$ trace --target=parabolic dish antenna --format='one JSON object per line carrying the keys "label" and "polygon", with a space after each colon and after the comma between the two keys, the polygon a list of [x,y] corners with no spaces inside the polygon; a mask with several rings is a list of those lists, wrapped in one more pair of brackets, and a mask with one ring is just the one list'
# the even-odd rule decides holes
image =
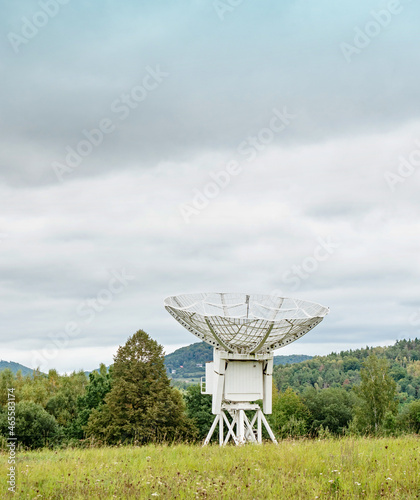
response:
{"label": "parabolic dish antenna", "polygon": [[[219,427],[219,445],[225,445],[231,437],[237,445],[249,442],[262,442],[262,426],[264,426],[273,442],[278,443],[264,415],[272,413],[272,393],[273,351],[291,343],[304,335],[317,325],[329,312],[328,308],[312,302],[269,295],[230,293],[197,293],[167,297],[164,302],[165,307],[174,318],[189,331],[213,347],[213,361],[206,363],[206,376],[201,379],[201,393],[212,395],[212,413],[216,416],[203,444],[208,444],[217,426]],[[262,410],[256,402],[260,400],[264,403]]]}
{"label": "parabolic dish antenna", "polygon": [[316,303],[300,300],[269,295],[230,293],[197,293],[167,297],[164,302],[165,307],[176,320],[193,334],[214,347],[228,352],[245,354],[268,353],[291,343],[304,335],[321,322],[328,313],[330,309]]}

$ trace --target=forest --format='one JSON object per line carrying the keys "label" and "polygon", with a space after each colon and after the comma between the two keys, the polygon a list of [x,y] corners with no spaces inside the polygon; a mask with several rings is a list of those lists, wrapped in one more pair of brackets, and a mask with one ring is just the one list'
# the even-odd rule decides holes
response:
{"label": "forest", "polygon": [[386,360],[390,376],[397,384],[397,396],[400,403],[406,403],[420,398],[420,340],[416,339],[412,340],[399,340],[394,345],[387,347],[379,347],[345,351],[311,359],[300,363],[286,366],[276,366],[274,370],[274,378],[276,387],[281,391],[291,388],[300,394],[310,387],[317,389],[336,388],[342,388],[349,391],[356,385],[360,384],[361,378],[361,368],[364,361],[371,355],[375,355]]}
{"label": "forest", "polygon": [[[76,446],[81,447],[106,444],[139,444],[169,442],[197,442],[205,437],[213,419],[210,396],[202,395],[198,384],[191,384],[181,390],[173,386],[167,372],[162,346],[148,336],[146,332],[139,330],[116,353],[113,364],[108,370],[104,365],[87,375],[81,371],[62,376],[52,369],[46,374],[36,371],[24,376],[19,370],[15,375],[8,367],[0,372],[0,446],[4,449],[9,431],[8,404],[12,390],[15,414],[14,430],[20,447],[31,448]],[[420,432],[420,340],[398,340],[393,346],[344,351],[310,359],[299,363],[275,366],[273,380],[273,413],[268,418],[277,438],[341,436],[346,435],[395,436]]]}

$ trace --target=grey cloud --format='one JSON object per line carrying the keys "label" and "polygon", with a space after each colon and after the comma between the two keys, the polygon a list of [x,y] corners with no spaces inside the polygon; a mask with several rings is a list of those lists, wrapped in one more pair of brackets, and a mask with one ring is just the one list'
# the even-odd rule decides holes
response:
{"label": "grey cloud", "polygon": [[[347,64],[339,50],[339,42],[352,36],[354,23],[326,5],[329,24],[324,20],[325,32],[316,25],[326,14],[300,11],[301,4],[272,12],[273,18],[244,4],[234,12],[230,23],[221,23],[200,5],[192,5],[183,11],[178,7],[162,18],[158,9],[129,6],[120,13],[112,2],[98,14],[97,9],[86,9],[85,26],[69,26],[78,12],[75,6],[51,23],[51,28],[30,43],[20,59],[10,53],[5,62],[8,69],[2,129],[8,141],[16,141],[19,148],[26,153],[26,161],[2,161],[4,180],[20,185],[32,185],[55,182],[50,162],[64,160],[66,146],[74,147],[83,139],[82,130],[96,127],[102,118],[111,115],[118,127],[84,162],[83,167],[75,171],[72,178],[104,174],[107,170],[148,168],[152,164],[166,159],[191,160],[198,151],[209,150],[236,151],[237,144],[267,125],[272,108],[285,106],[299,118],[285,133],[274,139],[282,145],[316,142],[331,136],[389,130],[417,117],[418,72],[414,70],[417,53],[406,49],[412,42],[399,37],[394,50],[392,43],[395,33],[412,33],[412,11],[418,8],[413,5],[407,6],[396,23],[386,30],[351,63]],[[146,66],[157,64],[170,74],[168,79],[122,122],[110,110],[111,105],[123,92],[127,92],[142,79]],[[369,8],[352,6],[353,19],[362,23],[369,19]],[[116,15],[114,25],[109,16]]]}
{"label": "grey cloud", "polygon": [[[418,109],[417,30],[413,23],[418,7],[412,4],[348,65],[340,51],[340,42],[351,41],[355,28],[369,21],[371,6],[348,1],[338,7],[325,0],[312,7],[306,1],[267,3],[263,8],[246,1],[221,23],[210,3],[110,2],[84,5],[74,1],[17,55],[3,44],[1,70],[4,88],[0,124],[0,295],[4,308],[0,327],[20,346],[40,351],[72,320],[80,323],[81,333],[68,344],[68,352],[91,356],[93,368],[119,344],[141,327],[166,346],[187,344],[196,340],[166,313],[161,303],[166,295],[206,290],[266,292],[282,289],[285,294],[321,302],[332,309],[325,321],[292,349],[319,352],[345,345],[357,346],[391,341],[403,333],[416,334],[409,316],[418,308],[413,297],[418,296],[419,175],[416,171],[392,192],[384,179],[384,172],[398,167],[399,155],[409,155],[420,132]],[[59,184],[50,163],[64,160],[66,146],[75,147],[83,137],[83,129],[93,129],[108,115],[119,126]],[[210,172],[223,171],[232,158],[238,161],[242,171],[186,225],[179,210],[182,204],[193,204],[193,196],[211,181]],[[147,66],[159,66],[170,75],[122,121],[111,109],[113,102],[143,80]],[[268,125],[274,106],[298,116],[250,161],[237,150],[239,144]],[[89,322],[76,309],[109,285],[110,271],[126,266],[136,278]],[[321,237],[340,239],[340,246],[296,284],[289,277],[313,255]],[[1,28],[2,35],[19,26],[21,16],[37,7],[31,2],[2,5],[10,24]],[[68,368],[65,348],[48,364]]]}

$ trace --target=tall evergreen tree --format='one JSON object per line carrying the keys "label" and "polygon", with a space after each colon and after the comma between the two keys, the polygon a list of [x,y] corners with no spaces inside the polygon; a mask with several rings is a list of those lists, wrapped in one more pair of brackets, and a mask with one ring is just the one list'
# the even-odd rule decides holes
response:
{"label": "tall evergreen tree", "polygon": [[108,443],[125,442],[134,442],[145,443],[153,441],[169,441],[181,439],[191,439],[195,432],[195,426],[185,413],[185,408],[182,397],[179,391],[171,387],[164,364],[163,347],[149,337],[146,332],[140,330],[129,338],[125,345],[120,347],[114,359],[111,391],[105,396],[105,404],[101,407],[92,411],[87,427],[87,435],[98,438]]}

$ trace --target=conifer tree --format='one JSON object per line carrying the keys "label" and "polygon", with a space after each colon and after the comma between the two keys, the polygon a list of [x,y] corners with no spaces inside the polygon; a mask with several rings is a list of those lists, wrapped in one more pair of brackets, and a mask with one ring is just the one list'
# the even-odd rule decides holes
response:
{"label": "conifer tree", "polygon": [[105,404],[98,409],[92,411],[87,428],[87,435],[98,438],[108,443],[127,442],[136,442],[141,443],[192,439],[195,432],[194,423],[185,415],[185,408],[181,393],[170,386],[170,381],[167,376],[164,364],[163,347],[148,336],[146,332],[140,330],[127,340],[125,346],[120,346],[114,359],[111,391],[105,396]]}

